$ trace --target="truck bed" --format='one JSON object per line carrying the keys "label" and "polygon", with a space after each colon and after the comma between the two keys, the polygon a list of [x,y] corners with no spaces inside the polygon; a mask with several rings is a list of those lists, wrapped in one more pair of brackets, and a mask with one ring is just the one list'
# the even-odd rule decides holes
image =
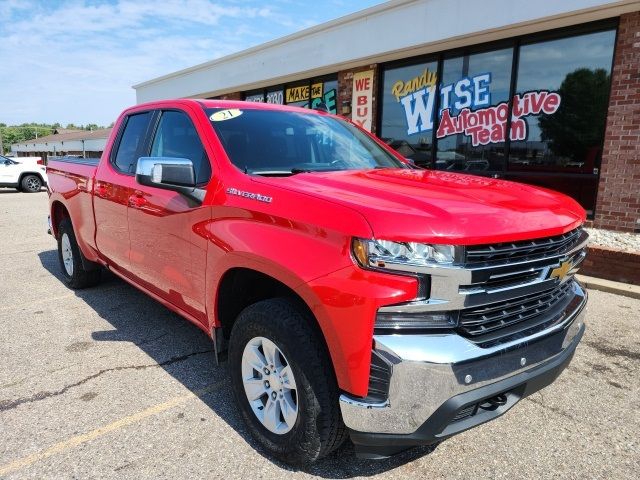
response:
{"label": "truck bed", "polygon": [[99,159],[52,159],[47,164],[48,188],[52,202],[52,225],[53,233],[57,232],[59,222],[65,216],[64,212],[57,209],[66,209],[74,220],[73,226],[82,249],[86,256],[91,252],[96,252],[95,243],[95,220],[93,208],[93,190],[95,173],[98,166]]}

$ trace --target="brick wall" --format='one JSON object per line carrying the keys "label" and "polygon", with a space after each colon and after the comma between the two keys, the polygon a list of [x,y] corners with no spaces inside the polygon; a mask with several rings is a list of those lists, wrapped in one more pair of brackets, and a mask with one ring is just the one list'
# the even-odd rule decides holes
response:
{"label": "brick wall", "polygon": [[599,246],[589,246],[587,255],[579,272],[581,274],[630,284],[640,285],[640,254],[616,250]]}
{"label": "brick wall", "polygon": [[[373,88],[372,107],[372,115],[373,120],[372,125],[372,133],[376,134],[376,123],[378,107],[377,104],[378,80],[378,71],[377,64],[372,64],[354,69],[338,72],[338,114],[342,115],[342,106],[344,102],[348,102],[353,111],[354,106],[351,105],[353,89],[353,74],[360,71],[373,70],[374,72]],[[351,119],[351,114],[345,116]]]}
{"label": "brick wall", "polygon": [[640,47],[640,12],[634,12],[621,16],[613,68],[611,93],[604,144],[603,154],[594,225],[596,227],[622,231],[640,230]]}

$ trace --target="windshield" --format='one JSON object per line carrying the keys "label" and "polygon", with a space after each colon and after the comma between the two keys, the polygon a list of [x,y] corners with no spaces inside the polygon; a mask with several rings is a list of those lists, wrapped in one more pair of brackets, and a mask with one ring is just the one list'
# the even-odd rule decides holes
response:
{"label": "windshield", "polygon": [[207,109],[207,114],[231,161],[236,166],[247,173],[263,175],[289,175],[303,172],[348,170],[382,168],[408,168],[405,164],[385,150],[365,134],[349,123],[333,117],[287,111],[251,109]]}

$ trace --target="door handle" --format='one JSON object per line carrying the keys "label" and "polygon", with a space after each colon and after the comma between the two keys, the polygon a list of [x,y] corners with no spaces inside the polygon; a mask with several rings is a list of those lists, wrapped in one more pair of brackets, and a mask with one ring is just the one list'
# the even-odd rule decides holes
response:
{"label": "door handle", "polygon": [[136,208],[140,208],[146,205],[147,201],[144,196],[142,192],[137,192],[135,193],[129,197],[128,202],[130,207]]}

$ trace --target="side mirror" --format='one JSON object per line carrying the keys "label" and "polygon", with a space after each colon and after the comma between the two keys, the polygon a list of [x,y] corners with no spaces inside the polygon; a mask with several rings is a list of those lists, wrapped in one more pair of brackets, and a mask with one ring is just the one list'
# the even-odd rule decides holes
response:
{"label": "side mirror", "polygon": [[162,157],[139,157],[136,167],[136,180],[139,184],[152,187],[168,190],[175,191],[199,203],[203,202],[206,191],[196,187],[195,171],[191,160],[182,158]]}
{"label": "side mirror", "polygon": [[12,165],[13,162],[10,160],[6,160],[2,163],[4,163],[4,165]]}

